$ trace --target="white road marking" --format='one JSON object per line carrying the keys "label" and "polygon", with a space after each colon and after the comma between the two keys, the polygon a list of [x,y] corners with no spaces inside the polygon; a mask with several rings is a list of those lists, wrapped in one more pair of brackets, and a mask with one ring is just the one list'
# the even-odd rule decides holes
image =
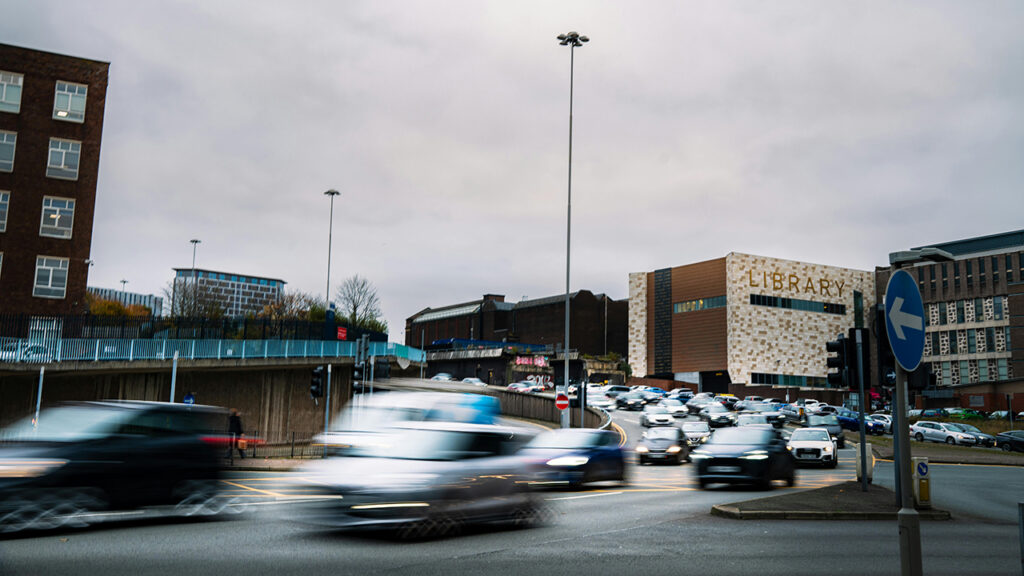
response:
{"label": "white road marking", "polygon": [[548,498],[549,501],[569,500],[589,498],[603,496],[615,495],[622,494],[622,491],[617,491],[613,492],[605,492],[589,494],[573,496],[566,497],[552,498]]}

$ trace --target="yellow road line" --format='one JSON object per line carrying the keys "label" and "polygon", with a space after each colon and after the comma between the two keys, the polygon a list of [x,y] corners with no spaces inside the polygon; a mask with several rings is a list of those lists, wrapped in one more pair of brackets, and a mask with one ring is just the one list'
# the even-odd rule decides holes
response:
{"label": "yellow road line", "polygon": [[286,495],[277,492],[273,492],[250,487],[240,484],[226,480],[221,480],[221,482],[243,489],[276,497],[286,497]]}
{"label": "yellow road line", "polygon": [[[949,463],[933,462],[929,461],[929,466],[959,466],[982,467],[1011,468],[1020,468],[1024,467],[1024,464],[994,464],[958,463]],[[876,462],[884,462],[893,463],[892,459],[875,458]]]}
{"label": "yellow road line", "polygon": [[623,447],[627,442],[627,435],[625,431],[619,425],[612,421],[611,425],[619,434],[621,439],[618,447]]}

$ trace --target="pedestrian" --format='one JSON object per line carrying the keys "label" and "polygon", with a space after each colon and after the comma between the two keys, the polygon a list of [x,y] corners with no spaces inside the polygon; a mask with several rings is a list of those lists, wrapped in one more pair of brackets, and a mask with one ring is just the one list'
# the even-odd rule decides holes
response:
{"label": "pedestrian", "polygon": [[228,452],[229,458],[232,454],[232,450],[237,448],[241,459],[245,459],[245,453],[244,449],[245,445],[243,439],[244,435],[242,423],[237,409],[232,408],[229,418],[229,427],[228,432],[231,437]]}

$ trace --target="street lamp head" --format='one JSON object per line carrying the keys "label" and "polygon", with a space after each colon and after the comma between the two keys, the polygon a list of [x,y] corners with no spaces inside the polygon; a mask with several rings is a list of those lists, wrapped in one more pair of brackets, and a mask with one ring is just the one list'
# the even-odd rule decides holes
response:
{"label": "street lamp head", "polygon": [[190,243],[195,244],[201,243],[201,240],[197,239],[192,239],[191,238]]}
{"label": "street lamp head", "polygon": [[324,195],[332,196],[332,197],[340,194],[340,192],[334,189],[330,189],[326,191],[325,190]]}
{"label": "street lamp head", "polygon": [[560,45],[566,46],[579,47],[584,43],[589,42],[589,38],[585,36],[580,36],[578,32],[573,31],[558,36],[557,39],[560,41]]}

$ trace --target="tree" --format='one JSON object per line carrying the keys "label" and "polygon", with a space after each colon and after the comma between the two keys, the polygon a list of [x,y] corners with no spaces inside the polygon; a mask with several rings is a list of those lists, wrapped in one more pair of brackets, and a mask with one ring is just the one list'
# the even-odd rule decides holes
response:
{"label": "tree", "polygon": [[319,315],[319,321],[323,321],[323,302],[316,296],[299,291],[286,291],[276,302],[267,305],[257,314],[257,318],[266,318],[272,320],[292,320],[317,321],[314,316]]}
{"label": "tree", "polygon": [[345,280],[336,293],[339,309],[339,316],[351,326],[381,332],[387,332],[387,324],[382,318],[382,313],[376,289],[370,281],[357,275]]}
{"label": "tree", "polygon": [[171,302],[170,315],[174,317],[180,316],[191,317],[220,318],[224,316],[226,310],[224,303],[214,292],[212,288],[204,284],[198,283],[194,284],[190,279],[181,279],[177,283],[173,280],[167,283],[163,290],[164,300]]}

